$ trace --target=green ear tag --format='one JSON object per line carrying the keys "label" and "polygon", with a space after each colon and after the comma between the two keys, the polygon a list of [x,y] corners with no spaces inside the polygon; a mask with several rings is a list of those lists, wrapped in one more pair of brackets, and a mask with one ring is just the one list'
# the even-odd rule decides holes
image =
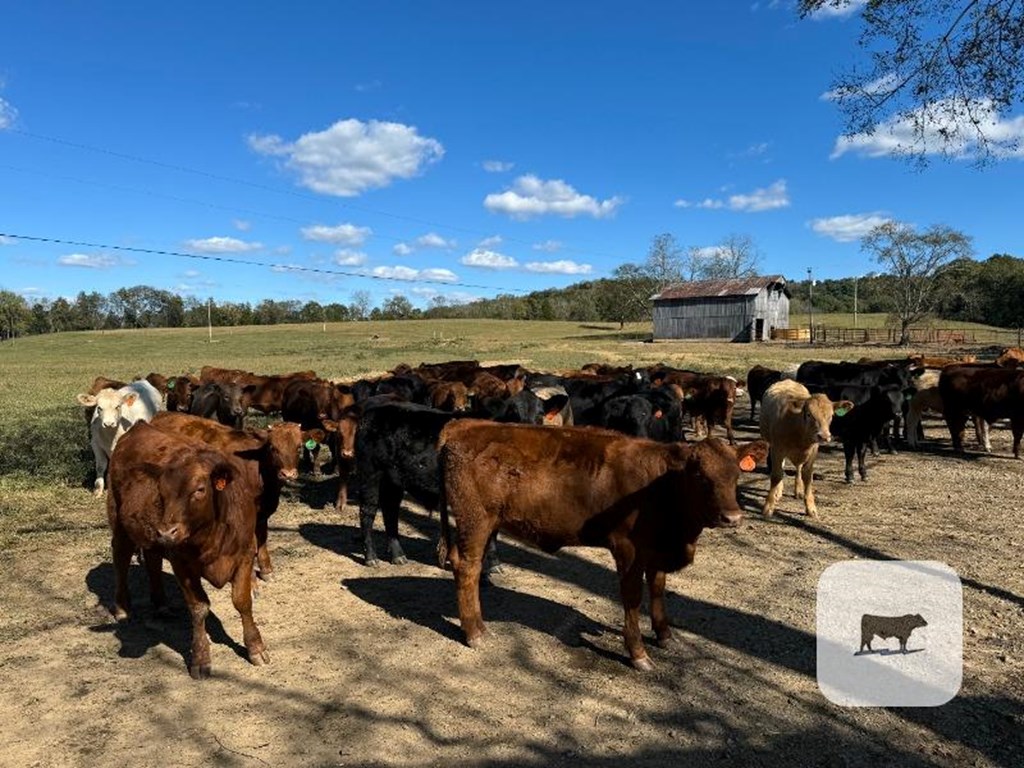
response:
{"label": "green ear tag", "polygon": [[318,443],[312,439],[310,439],[305,442],[305,448],[311,451],[317,447]]}
{"label": "green ear tag", "polygon": [[693,396],[692,393],[687,392],[684,396],[684,400],[688,400],[692,399]]}
{"label": "green ear tag", "polygon": [[175,386],[175,382],[176,380],[172,378],[167,381],[167,387],[172,390]]}
{"label": "green ear tag", "polygon": [[841,408],[837,408],[834,412],[835,415],[841,417],[845,416],[847,412],[847,408],[839,407]]}

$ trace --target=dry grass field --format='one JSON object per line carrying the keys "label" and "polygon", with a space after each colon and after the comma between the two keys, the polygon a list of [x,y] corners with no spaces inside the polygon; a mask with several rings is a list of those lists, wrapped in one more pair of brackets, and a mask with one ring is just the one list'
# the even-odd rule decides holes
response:
{"label": "dry grass field", "polygon": [[[650,648],[656,672],[639,675],[625,662],[617,581],[609,553],[575,548],[551,557],[502,539],[506,571],[482,592],[492,640],[476,652],[461,644],[451,575],[435,565],[436,521],[411,504],[404,509],[401,532],[410,564],[366,569],[355,540],[357,508],[333,513],[333,478],[303,479],[288,489],[270,529],[277,578],[262,587],[254,609],[273,663],[257,669],[243,660],[240,622],[227,594],[212,589],[213,679],[197,684],[187,675],[188,623],[171,574],[164,573],[176,614],[162,621],[150,615],[140,567],[131,567],[137,616],[122,626],[111,618],[112,572],[103,504],[86,490],[93,469],[83,418],[73,399],[97,375],[175,374],[212,364],[270,373],[309,368],[336,379],[383,371],[397,363],[465,359],[517,361],[536,369],[570,368],[592,360],[640,364],[660,362],[742,376],[753,363],[794,368],[801,360],[893,356],[894,350],[702,343],[641,343],[647,329],[565,323],[414,321],[215,330],[211,345],[204,329],[66,334],[0,344],[0,720],[4,725],[0,764],[15,766],[368,766],[673,765],[1020,766],[1024,759],[1024,464],[1010,457],[1008,429],[994,428],[994,454],[954,457],[943,425],[931,419],[924,451],[871,458],[869,482],[842,483],[842,450],[824,451],[817,467],[819,518],[807,519],[790,492],[770,521],[758,514],[769,482],[762,470],[745,477],[740,493],[747,518],[738,529],[705,531],[693,566],[669,577],[669,610],[677,634],[669,649]],[[964,599],[964,676],[959,695],[937,708],[842,708],[829,703],[817,689],[815,673],[815,593],[818,577],[830,563],[854,558],[940,560],[960,573]],[[742,440],[756,434],[745,399],[736,409]]]}

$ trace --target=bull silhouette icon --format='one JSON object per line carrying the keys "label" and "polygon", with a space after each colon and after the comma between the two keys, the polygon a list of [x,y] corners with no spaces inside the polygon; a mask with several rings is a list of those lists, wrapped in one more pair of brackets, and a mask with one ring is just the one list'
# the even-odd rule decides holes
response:
{"label": "bull silhouette icon", "polygon": [[861,645],[856,655],[876,652],[870,645],[875,636],[886,640],[894,637],[899,639],[900,652],[904,654],[908,653],[907,643],[913,630],[928,625],[927,621],[919,614],[896,616],[879,616],[868,614],[863,614],[861,620]]}

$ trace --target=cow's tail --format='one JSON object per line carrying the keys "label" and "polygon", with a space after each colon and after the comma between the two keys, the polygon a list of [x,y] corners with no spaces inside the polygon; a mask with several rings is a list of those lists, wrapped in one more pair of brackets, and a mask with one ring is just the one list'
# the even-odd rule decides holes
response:
{"label": "cow's tail", "polygon": [[440,518],[440,534],[437,546],[437,553],[439,568],[446,569],[451,547],[451,536],[445,479],[445,467],[447,450],[444,445],[443,434],[439,445],[438,468],[438,476],[439,498],[438,503]]}

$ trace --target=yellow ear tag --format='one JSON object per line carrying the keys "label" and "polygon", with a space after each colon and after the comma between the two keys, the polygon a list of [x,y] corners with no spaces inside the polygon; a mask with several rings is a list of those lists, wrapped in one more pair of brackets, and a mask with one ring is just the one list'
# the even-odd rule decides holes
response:
{"label": "yellow ear tag", "polygon": [[739,466],[742,471],[749,472],[754,470],[756,466],[756,463],[753,457],[746,455],[739,461]]}

